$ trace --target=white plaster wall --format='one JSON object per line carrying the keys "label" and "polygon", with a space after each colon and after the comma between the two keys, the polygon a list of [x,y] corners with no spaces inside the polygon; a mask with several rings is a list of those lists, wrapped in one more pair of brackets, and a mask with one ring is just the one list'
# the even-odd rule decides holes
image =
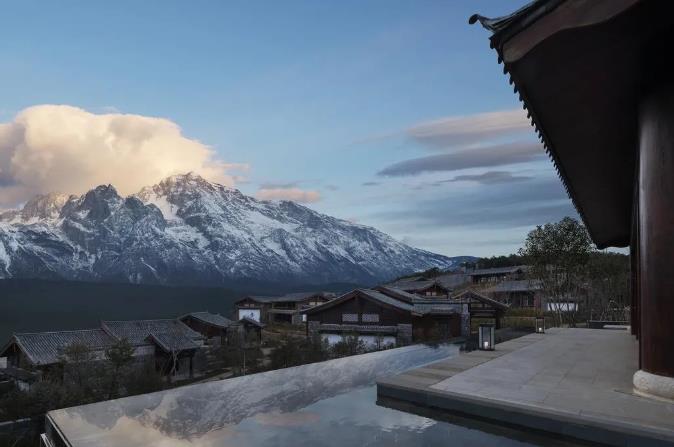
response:
{"label": "white plaster wall", "polygon": [[252,319],[258,322],[260,322],[260,309],[239,309],[238,312],[238,318],[239,320],[245,317]]}

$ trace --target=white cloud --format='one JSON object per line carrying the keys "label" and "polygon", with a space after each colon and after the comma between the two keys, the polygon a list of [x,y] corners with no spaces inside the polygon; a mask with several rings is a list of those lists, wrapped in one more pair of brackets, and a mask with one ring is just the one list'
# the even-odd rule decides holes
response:
{"label": "white cloud", "polygon": [[227,172],[232,169],[247,169],[245,165],[228,164],[218,159],[213,149],[196,140],[185,137],[177,124],[167,119],[120,113],[95,114],[79,108],[65,105],[40,105],[21,110],[12,121],[0,124],[0,204],[9,205],[30,199],[33,195],[50,192],[81,193],[100,184],[112,184],[123,194],[133,193],[170,175],[189,172],[194,172],[210,180],[232,186],[237,178]]}
{"label": "white cloud", "polygon": [[288,188],[262,188],[257,191],[256,197],[261,200],[289,200],[301,203],[312,203],[320,200],[320,194],[316,191],[309,191],[294,187]]}

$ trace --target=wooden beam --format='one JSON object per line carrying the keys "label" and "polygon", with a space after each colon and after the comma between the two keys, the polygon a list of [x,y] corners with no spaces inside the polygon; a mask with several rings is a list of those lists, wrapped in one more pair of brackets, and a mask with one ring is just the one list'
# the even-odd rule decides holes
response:
{"label": "wooden beam", "polygon": [[639,122],[640,139],[639,144],[639,241],[638,250],[639,256],[640,328],[641,369],[649,373],[674,378],[674,208],[672,201],[674,197],[674,114],[674,84],[666,83],[653,89],[641,104]]}

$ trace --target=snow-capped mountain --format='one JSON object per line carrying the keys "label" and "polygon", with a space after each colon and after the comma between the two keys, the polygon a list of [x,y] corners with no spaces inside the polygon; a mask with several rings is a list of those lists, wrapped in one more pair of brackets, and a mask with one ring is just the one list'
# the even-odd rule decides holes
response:
{"label": "snow-capped mountain", "polygon": [[369,283],[390,279],[399,275],[432,267],[447,268],[457,267],[459,260],[410,247],[375,229],[325,215],[290,201],[270,202],[257,200],[234,189],[210,182],[194,174],[171,176],[131,196],[121,197],[112,185],[96,187],[80,197],[55,194],[36,197],[19,210],[0,212],[0,278],[52,278],[170,284],[226,285],[233,280],[257,280],[271,282],[316,284],[335,282]]}

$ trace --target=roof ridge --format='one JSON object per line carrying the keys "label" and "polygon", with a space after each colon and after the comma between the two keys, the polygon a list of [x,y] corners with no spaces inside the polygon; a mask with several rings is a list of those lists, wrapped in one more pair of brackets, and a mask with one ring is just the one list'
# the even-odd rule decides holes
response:
{"label": "roof ridge", "polygon": [[12,334],[13,336],[20,335],[31,335],[46,334],[69,333],[82,332],[99,331],[106,332],[101,328],[91,328],[87,329],[82,329],[66,330],[48,331],[26,332],[15,332]]}

